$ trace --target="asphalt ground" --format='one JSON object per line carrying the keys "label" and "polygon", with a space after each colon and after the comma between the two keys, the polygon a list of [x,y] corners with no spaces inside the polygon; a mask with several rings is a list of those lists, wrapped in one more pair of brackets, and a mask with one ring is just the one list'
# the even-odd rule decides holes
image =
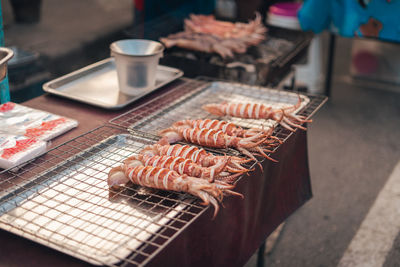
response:
{"label": "asphalt ground", "polygon": [[[399,199],[400,175],[399,167],[400,163],[400,87],[391,85],[368,82],[355,82],[344,75],[348,72],[350,40],[343,40],[338,42],[336,49],[337,58],[331,96],[329,100],[313,119],[313,123],[309,124],[308,137],[309,160],[313,193],[313,198],[288,219],[271,253],[265,255],[265,266],[400,266],[400,228],[398,216],[400,203]],[[245,265],[248,267],[256,265],[256,255]]]}

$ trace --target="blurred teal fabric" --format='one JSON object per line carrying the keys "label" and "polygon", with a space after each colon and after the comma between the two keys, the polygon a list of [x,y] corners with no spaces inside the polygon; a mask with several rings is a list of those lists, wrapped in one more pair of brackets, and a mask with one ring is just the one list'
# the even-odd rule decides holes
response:
{"label": "blurred teal fabric", "polygon": [[400,42],[400,0],[366,0],[362,1],[352,0],[305,0],[298,14],[300,25],[303,30],[310,30],[316,33],[319,33],[327,29],[347,37],[352,37],[356,36],[363,37],[371,37],[391,41]]}
{"label": "blurred teal fabric", "polygon": [[[0,103],[2,104],[10,101],[10,95],[9,86],[8,77],[6,74],[6,76],[0,83]],[[1,0],[0,2],[0,46],[4,46],[4,40],[3,21],[2,11],[1,4]]]}

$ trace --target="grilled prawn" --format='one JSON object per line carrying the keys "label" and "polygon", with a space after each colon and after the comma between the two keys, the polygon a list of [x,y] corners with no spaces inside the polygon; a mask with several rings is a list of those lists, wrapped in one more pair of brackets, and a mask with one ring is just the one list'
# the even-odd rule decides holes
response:
{"label": "grilled prawn", "polygon": [[300,106],[301,102],[300,96],[297,104],[287,107],[279,109],[274,109],[270,106],[262,104],[254,103],[232,103],[224,102],[220,104],[208,104],[203,106],[203,109],[212,114],[219,116],[223,116],[228,115],[228,116],[251,119],[271,119],[276,121],[282,125],[282,126],[291,131],[294,131],[293,127],[302,129],[303,130],[307,129],[300,124],[307,122],[311,122],[313,120],[307,120],[305,116],[294,114],[294,111]]}
{"label": "grilled prawn", "polygon": [[233,147],[239,150],[239,151],[252,159],[257,161],[253,154],[250,153],[250,151],[254,151],[260,154],[266,158],[271,160],[276,161],[264,153],[267,152],[272,152],[267,150],[260,147],[260,144],[264,142],[267,137],[262,133],[257,134],[251,137],[245,138],[230,136],[226,134],[221,131],[210,129],[188,128],[180,127],[172,127],[160,131],[159,135],[166,139],[169,143],[173,143],[178,141],[185,140],[191,143],[205,146],[215,148],[224,148]]}
{"label": "grilled prawn", "polygon": [[157,155],[162,156],[168,156],[181,157],[192,160],[195,163],[200,165],[204,167],[212,167],[220,164],[227,158],[229,159],[228,163],[225,167],[223,171],[235,173],[241,173],[248,172],[250,169],[245,168],[241,165],[250,161],[251,160],[233,156],[217,156],[213,154],[207,152],[203,149],[199,148],[195,146],[175,144],[176,145],[171,145],[166,141],[163,145],[162,142],[167,140],[161,140],[158,144],[150,145],[144,148],[140,153],[141,154],[151,156]]}
{"label": "grilled prawn", "polygon": [[[203,167],[195,163],[190,159],[186,159],[182,157],[164,156],[159,156],[157,155],[151,156],[139,154],[130,157],[126,159],[123,163],[129,167],[132,163],[136,165],[138,161],[145,166],[149,166],[165,168],[176,171],[180,174],[186,174],[190,176],[206,179],[210,182],[213,182],[215,177],[219,176],[219,175],[225,168],[229,161],[228,157],[220,161],[215,165],[211,167]],[[226,176],[223,178],[230,180],[242,174],[238,172],[238,174]]]}
{"label": "grilled prawn", "polygon": [[281,144],[283,142],[278,138],[272,135],[274,130],[273,126],[267,129],[254,129],[256,128],[248,129],[244,129],[239,126],[235,125],[234,123],[221,120],[202,119],[192,120],[182,120],[174,123],[172,127],[182,127],[191,128],[210,129],[219,130],[226,134],[230,136],[245,137],[251,137],[262,132],[265,136],[269,136],[263,144],[273,146],[277,144]]}
{"label": "grilled prawn", "polygon": [[219,209],[218,201],[222,201],[224,192],[226,194],[237,195],[243,198],[242,194],[229,190],[233,189],[234,185],[229,185],[223,182],[211,183],[206,180],[189,176],[185,174],[181,175],[174,171],[164,168],[148,166],[143,166],[138,164],[132,167],[128,167],[125,165],[119,166],[111,169],[108,175],[108,182],[109,186],[114,186],[118,184],[124,184],[130,181],[135,184],[148,187],[166,190],[179,191],[186,192],[198,197],[203,201],[202,205],[208,205],[210,202],[214,207],[214,217],[215,217]]}

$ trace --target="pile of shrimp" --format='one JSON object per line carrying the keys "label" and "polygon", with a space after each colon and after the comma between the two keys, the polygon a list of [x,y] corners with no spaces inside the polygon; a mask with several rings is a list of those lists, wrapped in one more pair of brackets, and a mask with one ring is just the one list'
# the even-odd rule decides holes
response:
{"label": "pile of shrimp", "polygon": [[[259,162],[255,156],[260,156],[272,161],[277,161],[269,156],[275,147],[282,144],[281,140],[273,135],[274,128],[260,129],[245,129],[223,120],[198,119],[177,121],[168,128],[162,130],[158,133],[161,138],[157,144],[147,146],[137,154],[127,158],[118,166],[111,169],[108,176],[108,185],[112,188],[131,182],[143,186],[160,189],[184,192],[194,195],[202,200],[202,205],[214,205],[214,217],[217,215],[220,203],[225,195],[235,195],[243,198],[242,194],[234,191],[234,183],[240,176],[253,170],[242,165],[251,161]],[[289,107],[277,109],[261,104],[243,103],[232,103],[208,104],[202,107],[207,111],[217,116],[228,116],[252,119],[273,119],[292,132],[297,128],[307,130],[302,124],[311,121],[300,115],[294,113],[300,105],[301,101],[300,96],[298,103]],[[247,157],[229,156],[218,156],[208,152],[197,146],[174,144],[179,141],[184,141],[197,145],[213,148],[234,148]]]}
{"label": "pile of shrimp", "polygon": [[243,195],[232,190],[235,186],[233,183],[239,176],[250,171],[250,170],[241,165],[250,161],[239,157],[229,156],[217,156],[204,150],[194,146],[176,144],[172,146],[163,139],[159,143],[147,146],[137,154],[127,158],[118,166],[111,169],[108,175],[108,184],[110,188],[117,188],[130,182],[142,186],[154,188],[188,193],[198,197],[202,200],[201,204],[206,205],[210,204],[214,206],[214,218],[217,214],[219,209],[219,204],[225,195],[235,195],[243,198]]}
{"label": "pile of shrimp", "polygon": [[213,15],[197,15],[191,14],[189,18],[184,20],[185,30],[168,36],[164,38],[160,38],[160,41],[168,48],[175,46],[191,50],[199,51],[207,53],[217,53],[223,58],[232,58],[235,53],[245,53],[250,46],[259,44],[261,42],[266,39],[267,28],[263,25],[261,15],[257,12],[255,18],[247,23],[234,23],[216,20]]}

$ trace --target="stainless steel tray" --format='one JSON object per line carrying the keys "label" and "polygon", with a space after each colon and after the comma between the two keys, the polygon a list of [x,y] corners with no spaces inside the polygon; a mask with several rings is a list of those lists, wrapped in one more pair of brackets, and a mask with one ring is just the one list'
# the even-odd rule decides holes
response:
{"label": "stainless steel tray", "polygon": [[57,95],[82,102],[107,109],[119,109],[135,101],[152,92],[182,76],[183,72],[178,69],[160,65],[157,67],[156,83],[153,89],[146,92],[142,92],[137,95],[131,96],[119,92],[118,82],[115,64],[113,58],[108,58],[53,80],[48,82],[43,85],[43,90],[52,94]]}

